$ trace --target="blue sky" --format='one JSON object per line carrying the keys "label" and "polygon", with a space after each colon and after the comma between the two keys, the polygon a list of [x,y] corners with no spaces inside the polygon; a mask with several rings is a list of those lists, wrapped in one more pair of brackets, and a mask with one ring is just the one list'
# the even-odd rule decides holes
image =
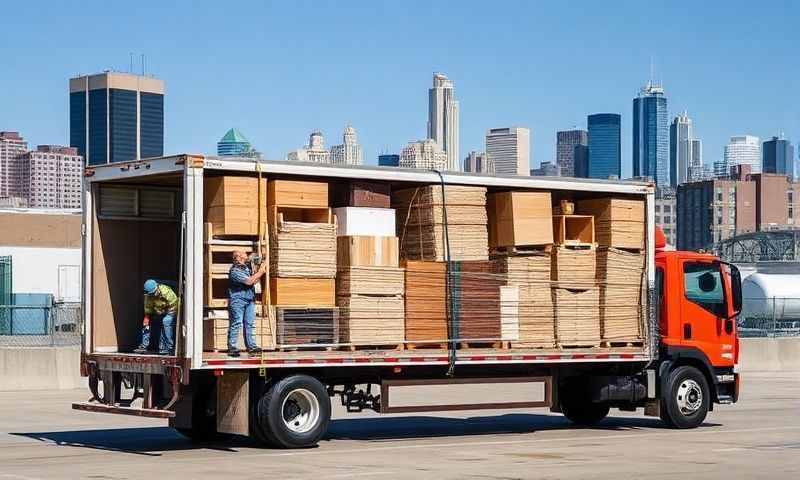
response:
{"label": "blue sky", "polygon": [[555,131],[585,125],[587,113],[621,112],[623,120],[623,175],[630,175],[632,99],[648,78],[651,57],[668,96],[670,118],[686,108],[695,122],[696,137],[703,139],[705,163],[719,159],[730,135],[751,134],[765,138],[782,131],[795,143],[800,139],[800,49],[800,2],[681,1],[457,2],[403,1],[143,2],[16,2],[6,7],[0,21],[0,54],[4,60],[0,78],[0,130],[19,130],[32,143],[68,143],[68,77],[107,69],[128,70],[130,53],[147,55],[147,70],[167,83],[165,152],[215,153],[215,143],[231,125],[239,128],[268,159],[278,159],[306,142],[311,129],[322,129],[328,146],[339,142],[347,121],[357,129],[368,164],[384,149],[395,153],[408,142],[426,136],[427,94],[433,71],[442,71],[454,80],[461,107],[461,153],[483,149],[486,128],[523,124],[533,130],[533,164],[555,159]]}

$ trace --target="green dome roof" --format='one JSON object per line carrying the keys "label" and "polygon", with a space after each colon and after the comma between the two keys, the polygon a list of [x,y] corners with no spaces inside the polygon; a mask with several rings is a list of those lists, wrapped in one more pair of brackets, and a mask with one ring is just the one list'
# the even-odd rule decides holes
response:
{"label": "green dome roof", "polygon": [[219,142],[230,143],[234,142],[239,143],[250,143],[236,128],[230,128],[222,138]]}

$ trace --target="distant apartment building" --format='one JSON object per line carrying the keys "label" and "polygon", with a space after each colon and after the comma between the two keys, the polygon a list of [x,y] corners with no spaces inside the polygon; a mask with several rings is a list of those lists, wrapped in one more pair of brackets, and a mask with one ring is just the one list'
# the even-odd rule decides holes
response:
{"label": "distant apartment building", "polygon": [[576,154],[580,156],[581,148],[588,146],[588,132],[584,130],[557,131],[556,158],[556,162],[560,170],[561,176],[572,177],[576,177]]}
{"label": "distant apartment building", "polygon": [[487,131],[485,142],[485,153],[493,160],[495,167],[495,173],[499,175],[512,175],[529,176],[531,156],[531,134],[529,129],[524,127],[508,127],[506,128],[492,128]]}
{"label": "distant apartment building", "polygon": [[447,166],[448,158],[446,153],[442,151],[440,146],[433,139],[426,139],[410,143],[400,152],[399,166],[405,168],[445,170]]}
{"label": "distant apartment building", "polygon": [[151,77],[115,72],[104,72],[99,74],[82,76],[70,79],[69,83],[70,99],[70,146],[76,148],[79,154],[85,158],[87,165],[99,165],[164,155],[164,82]]}
{"label": "distant apartment building", "polygon": [[464,160],[463,170],[464,172],[491,175],[495,174],[495,168],[494,163],[490,157],[484,152],[471,151]]}
{"label": "distant apartment building", "polygon": [[324,148],[324,138],[321,132],[316,130],[310,134],[308,144],[301,148],[288,153],[286,158],[290,161],[321,163],[330,163],[330,151]]}
{"label": "distant apartment building", "polygon": [[546,161],[541,163],[539,169],[533,169],[529,172],[531,176],[561,176],[560,168],[558,164],[553,162]]}
{"label": "distant apartment building", "polygon": [[[0,199],[9,199],[20,198],[20,194],[16,189],[16,181],[19,177],[18,166],[18,157],[27,151],[27,143],[18,132],[6,131],[0,131]],[[14,203],[18,200],[6,200],[7,203]]]}
{"label": "distant apartment building", "polygon": [[[587,119],[588,133],[588,163],[585,177],[601,179],[620,178],[621,174],[621,115],[612,113],[590,114]],[[579,173],[584,173],[581,167]]]}
{"label": "distant apartment building", "polygon": [[361,165],[363,162],[363,152],[361,147],[358,143],[357,134],[353,126],[347,125],[344,130],[343,135],[343,143],[339,145],[334,145],[331,149],[331,163],[342,165]]}
{"label": "distant apartment building", "polygon": [[459,112],[460,106],[454,95],[454,84],[447,76],[441,73],[433,73],[433,86],[429,90],[429,107],[427,129],[428,137],[438,144],[441,150],[447,154],[447,163],[445,169],[452,171],[459,171],[461,167],[459,153]]}
{"label": "distant apartment building", "polygon": [[253,156],[254,151],[252,146],[248,139],[236,128],[230,128],[217,144],[217,156],[227,156],[248,157]]}
{"label": "distant apartment building", "polygon": [[[724,176],[729,176],[731,168],[740,165],[749,165],[751,173],[761,173],[761,148],[758,137],[749,135],[732,136],[729,143],[725,146],[724,153],[724,168],[719,169],[720,174],[724,171]],[[716,167],[715,169],[715,175],[717,174]]]}
{"label": "distant apartment building", "polygon": [[762,157],[762,173],[768,173],[786,175],[794,178],[794,147],[790,142],[782,137],[773,136],[770,140],[763,142]]}
{"label": "distant apartment building", "polygon": [[665,236],[668,245],[675,246],[677,241],[677,225],[676,198],[674,189],[664,189],[657,194],[654,202],[655,212],[655,224],[661,228]]}
{"label": "distant apartment building", "polygon": [[378,157],[378,166],[395,167],[399,167],[400,160],[400,156],[397,154],[380,154]]}
{"label": "distant apartment building", "polygon": [[19,166],[17,182],[19,191],[22,197],[26,199],[28,207],[35,208],[62,209],[81,209],[81,184],[83,165],[83,158],[78,153],[76,148],[54,145],[39,145],[36,150],[25,153],[19,157]]}

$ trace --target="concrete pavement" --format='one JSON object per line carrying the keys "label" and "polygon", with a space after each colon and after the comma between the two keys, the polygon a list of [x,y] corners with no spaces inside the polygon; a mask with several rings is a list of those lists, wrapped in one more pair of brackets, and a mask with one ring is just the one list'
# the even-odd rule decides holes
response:
{"label": "concrete pavement", "polygon": [[71,411],[70,402],[88,398],[85,391],[0,392],[0,479],[122,478],[282,478],[471,478],[494,479],[535,478],[745,478],[799,478],[800,468],[800,372],[746,373],[741,403],[733,406],[720,406],[701,428],[689,431],[664,430],[658,420],[616,411],[596,428],[573,428],[559,415],[542,410],[487,411],[407,416],[379,416],[369,413],[347,415],[338,407],[329,435],[316,449],[288,451],[261,449],[244,438],[197,447],[165,427],[163,421]]}

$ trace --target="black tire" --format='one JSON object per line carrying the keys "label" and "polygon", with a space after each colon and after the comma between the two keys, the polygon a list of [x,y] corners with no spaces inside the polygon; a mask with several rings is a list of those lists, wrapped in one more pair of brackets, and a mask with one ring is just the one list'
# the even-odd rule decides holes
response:
{"label": "black tire", "polygon": [[667,425],[674,428],[682,429],[695,428],[704,422],[710,407],[711,393],[706,378],[699,370],[691,366],[680,366],[670,372],[665,391],[662,392],[661,405],[661,416]]}
{"label": "black tire", "polygon": [[588,426],[597,424],[607,416],[610,410],[609,404],[603,403],[595,403],[591,401],[591,395],[584,386],[584,382],[573,380],[562,387],[559,395],[561,412],[569,420],[577,425]]}
{"label": "black tire", "polygon": [[294,375],[281,379],[270,386],[254,407],[257,425],[253,425],[256,438],[263,436],[269,445],[279,448],[303,448],[315,446],[327,431],[330,422],[331,410],[330,398],[324,385],[315,378],[307,375]]}

